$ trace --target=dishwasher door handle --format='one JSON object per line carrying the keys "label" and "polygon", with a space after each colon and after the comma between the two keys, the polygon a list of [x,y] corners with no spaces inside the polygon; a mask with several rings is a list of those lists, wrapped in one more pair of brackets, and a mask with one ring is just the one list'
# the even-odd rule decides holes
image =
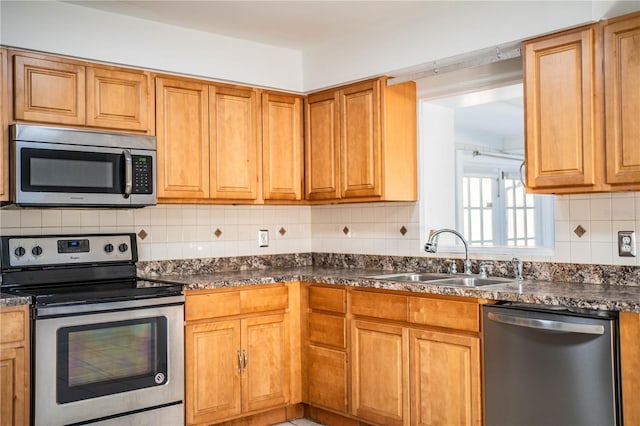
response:
{"label": "dishwasher door handle", "polygon": [[502,323],[517,326],[537,329],[550,331],[576,333],[596,335],[603,335],[605,331],[605,326],[599,325],[581,324],[542,319],[514,316],[489,312],[487,317],[491,320]]}

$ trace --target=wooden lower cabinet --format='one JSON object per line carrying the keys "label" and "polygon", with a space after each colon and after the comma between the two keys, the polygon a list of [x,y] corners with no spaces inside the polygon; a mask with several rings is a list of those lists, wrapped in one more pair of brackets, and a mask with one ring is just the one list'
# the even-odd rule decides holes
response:
{"label": "wooden lower cabinet", "polygon": [[364,321],[354,320],[351,329],[352,334],[351,353],[352,364],[351,368],[353,406],[352,414],[362,419],[389,426],[409,424],[408,351],[408,329],[400,326]]}
{"label": "wooden lower cabinet", "polygon": [[7,307],[0,308],[0,426],[21,426],[30,424],[29,418],[30,396],[29,385],[30,381],[29,368],[29,307],[25,306]]}
{"label": "wooden lower cabinet", "polygon": [[289,402],[289,347],[287,314],[282,314],[238,320],[191,325],[186,327],[186,406],[187,424],[213,423],[264,409],[284,405]]}
{"label": "wooden lower cabinet", "polygon": [[640,404],[637,397],[640,393],[640,313],[628,312],[621,312],[619,317],[620,323],[620,367],[622,387],[622,401],[623,419],[625,425],[636,425],[640,424]]}
{"label": "wooden lower cabinet", "polygon": [[423,330],[411,330],[410,337],[411,425],[453,425],[481,425],[481,392],[480,339],[475,337]]}
{"label": "wooden lower cabinet", "polygon": [[347,379],[348,371],[347,356],[346,352],[310,345],[307,349],[307,371],[306,371],[308,383],[307,394],[307,402],[312,405],[343,413],[347,412]]}
{"label": "wooden lower cabinet", "polygon": [[300,402],[292,376],[299,374],[299,358],[294,353],[300,351],[299,343],[291,331],[290,322],[294,323],[299,335],[299,324],[294,309],[289,313],[289,301],[299,305],[292,293],[299,292],[299,286],[291,282],[288,286],[283,285],[216,291],[199,291],[187,292],[185,307],[185,363],[186,387],[185,396],[186,424],[191,425],[214,424],[268,411],[275,408],[284,408],[289,404]]}

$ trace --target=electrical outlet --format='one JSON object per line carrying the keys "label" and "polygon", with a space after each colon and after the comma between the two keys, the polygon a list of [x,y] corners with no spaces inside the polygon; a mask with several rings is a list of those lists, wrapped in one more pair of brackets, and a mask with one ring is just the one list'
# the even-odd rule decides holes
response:
{"label": "electrical outlet", "polygon": [[269,245],[269,231],[267,230],[259,230],[258,233],[258,241],[259,247],[268,247]]}
{"label": "electrical outlet", "polygon": [[618,248],[620,257],[636,257],[635,238],[635,231],[618,231]]}

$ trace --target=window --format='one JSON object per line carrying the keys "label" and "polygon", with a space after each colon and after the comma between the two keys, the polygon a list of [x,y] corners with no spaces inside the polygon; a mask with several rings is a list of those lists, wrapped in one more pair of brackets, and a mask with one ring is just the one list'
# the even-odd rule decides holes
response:
{"label": "window", "polygon": [[[521,61],[519,60],[504,64],[505,70],[493,78],[491,69],[485,68],[481,71],[466,69],[457,78],[454,70],[443,80],[444,76],[428,77],[418,83],[420,101],[421,179],[421,218],[426,236],[431,228],[454,228],[461,232],[469,242],[473,251],[512,254],[519,250],[528,250],[527,254],[548,254],[553,247],[554,233],[553,195],[527,194],[520,178],[520,168],[524,158],[524,112],[521,70]],[[451,246],[460,244],[452,237],[441,244]]]}
{"label": "window", "polygon": [[489,176],[476,173],[470,173],[463,176],[460,188],[462,192],[462,211],[461,224],[457,228],[462,230],[471,245],[476,245],[486,247],[498,246],[519,247],[532,247],[548,245],[544,239],[546,235],[543,229],[543,219],[552,207],[552,197],[527,194],[522,183],[518,177],[511,176],[503,170],[498,170],[497,176]]}

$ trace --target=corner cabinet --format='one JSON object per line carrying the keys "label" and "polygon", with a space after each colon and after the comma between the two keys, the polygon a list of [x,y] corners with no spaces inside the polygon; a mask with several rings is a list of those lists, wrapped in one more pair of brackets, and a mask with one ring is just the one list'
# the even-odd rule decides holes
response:
{"label": "corner cabinet", "polygon": [[303,136],[302,113],[303,97],[273,92],[263,92],[262,97],[262,153],[263,175],[263,190],[265,202],[276,201],[301,201],[303,197]]}
{"label": "corner cabinet", "polygon": [[330,90],[308,95],[305,101],[305,195],[309,201],[323,201],[336,200],[348,202],[361,201],[416,201],[417,195],[416,89],[413,81],[388,87],[386,76]]}
{"label": "corner cabinet", "polygon": [[29,306],[0,307],[0,366],[0,426],[26,426],[30,424],[30,389],[29,358],[30,354],[29,343]]}
{"label": "corner cabinet", "polygon": [[[236,290],[186,291],[185,318],[186,421],[188,425],[209,424],[246,416],[285,406],[295,401],[291,394],[295,392],[292,376],[299,373],[299,357],[295,356],[299,349],[290,329],[289,287],[284,285],[261,288]],[[299,291],[299,286],[294,286],[295,291]]]}
{"label": "corner cabinet", "polygon": [[96,65],[67,59],[16,51],[12,51],[13,71],[14,120],[73,126],[102,128],[153,134],[153,92],[151,88],[151,79],[148,72],[138,70]]}
{"label": "corner cabinet", "polygon": [[640,138],[640,129],[637,125],[637,112],[640,107],[640,94],[637,89],[640,83],[640,12],[629,15],[524,42],[524,73],[525,95],[527,187],[533,193],[565,193],[634,190],[640,189],[640,149],[636,141]]}

